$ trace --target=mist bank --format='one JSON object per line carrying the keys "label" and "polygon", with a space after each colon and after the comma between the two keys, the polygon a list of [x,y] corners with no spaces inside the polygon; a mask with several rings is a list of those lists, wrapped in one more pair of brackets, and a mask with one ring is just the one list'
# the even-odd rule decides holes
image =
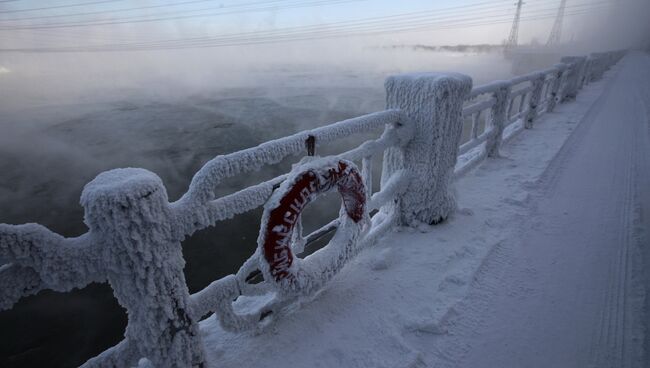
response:
{"label": "mist bank", "polygon": [[412,45],[396,45],[386,46],[383,48],[394,49],[409,49],[415,51],[443,52],[460,53],[483,53],[502,52],[505,47],[501,44],[470,44],[448,45],[442,45],[438,46],[434,45],[416,44]]}
{"label": "mist bank", "polygon": [[[254,87],[271,87],[351,84],[345,77],[355,75],[354,85],[381,88],[385,76],[401,72],[424,71],[466,71],[477,78],[490,71],[488,67],[481,68],[481,64],[492,64],[498,55],[481,60],[465,55],[428,55],[400,50],[391,50],[355,43],[320,42],[303,49],[296,45],[262,45],[254,47],[230,47],[226,48],[95,53],[7,54],[0,57],[0,65],[8,71],[0,74],[0,111],[56,104],[105,102],[117,99],[133,98],[168,99],[229,88]],[[304,74],[309,80],[299,78]]]}

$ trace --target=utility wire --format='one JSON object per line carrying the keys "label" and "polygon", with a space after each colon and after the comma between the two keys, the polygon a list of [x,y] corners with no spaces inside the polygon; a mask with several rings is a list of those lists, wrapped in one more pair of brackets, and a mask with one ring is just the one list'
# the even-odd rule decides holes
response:
{"label": "utility wire", "polygon": [[[116,18],[118,19],[83,22],[74,22],[46,24],[40,24],[8,26],[0,26],[0,29],[11,30],[48,29],[60,28],[81,27],[104,25],[109,25],[126,24],[144,22],[153,22],[184,19],[202,17],[211,17],[216,15],[220,15],[238,13],[245,13],[254,11],[279,10],[306,5],[310,5],[314,3],[300,3],[294,4],[290,7],[275,7],[275,6],[251,9],[246,9],[238,11],[221,12],[208,14],[198,14],[187,16],[177,16],[158,18],[141,19],[130,21],[128,20],[135,17]],[[403,14],[416,14],[433,13],[455,9],[465,9],[482,5],[492,5],[502,3],[510,3],[510,0],[502,0],[500,1],[491,1],[474,4],[469,4],[436,10],[424,11],[408,13]],[[323,3],[332,4],[332,1],[316,0],[311,0],[317,2],[319,6]],[[338,2],[367,1],[369,0],[334,0]],[[191,12],[199,10],[187,10]],[[136,16],[137,19],[143,16]],[[178,12],[173,13],[178,15]]]}
{"label": "utility wire", "polygon": [[[469,18],[460,22],[443,24],[437,23],[403,25],[380,29],[365,29],[353,32],[345,31],[333,31],[328,33],[314,34],[307,34],[270,38],[256,38],[224,40],[217,42],[203,42],[205,43],[166,45],[162,44],[142,45],[105,45],[93,47],[66,47],[30,48],[0,49],[0,52],[93,52],[116,51],[134,51],[179,49],[253,45],[292,41],[301,41],[328,38],[348,37],[354,35],[373,35],[378,34],[411,32],[419,30],[452,29],[509,23],[511,19],[498,19],[491,21],[483,21]],[[592,9],[579,10],[565,13],[569,16],[585,14],[598,10],[602,10],[604,6],[592,6]],[[531,21],[552,18],[555,14],[548,13],[534,16],[522,16],[522,20]]]}
{"label": "utility wire", "polygon": [[[494,15],[495,9],[484,11],[462,12],[463,17],[444,15],[446,16],[416,15],[397,15],[365,19],[357,21],[347,21],[315,25],[284,28],[269,30],[225,34],[217,36],[210,36],[187,38],[181,38],[148,42],[123,43],[103,45],[113,47],[127,46],[131,47],[185,44],[198,44],[206,42],[215,42],[239,40],[247,40],[253,38],[263,40],[271,39],[275,37],[288,37],[298,35],[305,35],[322,34],[324,32],[359,31],[384,27],[391,27],[407,25],[418,25],[436,23],[464,22],[509,16],[500,12]],[[555,12],[555,8],[543,8],[528,13]],[[580,8],[589,4],[573,5],[572,8]],[[602,2],[588,6],[608,3]]]}
{"label": "utility wire", "polygon": [[[358,20],[333,22],[321,24],[292,27],[278,28],[270,30],[253,31],[234,33],[217,36],[217,38],[243,36],[252,36],[261,35],[265,36],[281,34],[321,30],[329,30],[333,27],[337,28],[370,24],[388,24],[387,21],[397,20],[410,21],[416,20],[425,17],[430,20],[432,15],[436,18],[447,19],[454,13],[462,12],[461,15],[467,15],[481,13],[485,14],[485,10],[495,11],[496,10],[502,11],[503,5],[499,6],[494,6],[492,1],[473,4],[471,6],[477,8],[472,10],[467,10],[471,5],[445,8],[428,11],[412,12],[378,17],[366,18]],[[203,36],[201,37],[195,37],[176,39],[158,40],[154,42],[179,42],[210,40],[215,38],[215,36]],[[42,36],[46,36],[50,31],[42,30],[32,30],[29,32],[36,32],[40,31],[45,32]],[[511,0],[502,0],[502,2],[510,3]],[[482,9],[488,4],[488,9]],[[444,16],[440,15],[447,14]]]}
{"label": "utility wire", "polygon": [[[8,22],[45,19],[75,17],[93,15],[98,15],[128,12],[153,9],[174,7],[177,6],[211,2],[216,0],[192,0],[190,1],[186,1],[136,7],[107,10],[90,11],[86,12],[46,15],[15,18],[8,18],[0,20],[0,22]],[[285,2],[290,0],[271,0],[269,1],[262,1],[240,4],[240,3],[228,5],[221,4],[215,7],[199,9],[177,10],[174,12],[179,13],[206,10],[223,9],[241,7],[253,5]]]}
{"label": "utility wire", "polygon": [[[221,36],[240,36],[269,35],[288,32],[301,32],[323,28],[327,28],[345,26],[375,23],[395,19],[413,20],[425,16],[430,17],[433,15],[447,14],[447,16],[462,11],[464,15],[477,13],[476,11],[486,7],[490,9],[497,10],[497,8],[503,8],[503,5],[494,6],[494,0],[484,2],[433,10],[416,12],[403,13],[394,15],[361,19],[362,20],[332,22],[323,24],[310,25],[293,27],[278,28],[271,30],[241,32],[236,34],[229,34]],[[71,38],[80,34],[75,31],[69,30],[76,33],[63,35],[49,30],[40,29],[28,30],[18,30],[12,29],[12,34],[18,37],[22,36],[21,32],[40,33],[37,40],[46,40],[51,37],[58,38]],[[172,42],[179,41],[184,42],[191,41],[210,40],[215,36],[202,36],[200,37],[194,37],[177,39],[158,40],[154,42]],[[85,34],[81,39],[77,37],[77,41],[88,41],[87,37]],[[511,0],[500,0],[509,4]],[[56,30],[56,32],[69,31],[67,30]],[[475,8],[470,10],[467,8]],[[3,30],[1,26],[0,30]]]}
{"label": "utility wire", "polygon": [[[79,46],[75,48],[91,50],[97,49],[110,50],[166,49],[175,48],[192,48],[208,46],[213,47],[225,45],[254,44],[320,38],[328,38],[332,36],[347,35],[357,35],[375,31],[383,31],[382,33],[415,29],[419,29],[423,27],[441,29],[445,28],[479,24],[492,24],[492,22],[482,22],[486,17],[479,17],[459,19],[448,19],[432,23],[432,19],[416,22],[409,19],[407,23],[378,24],[361,27],[329,29],[320,29],[309,32],[296,32],[253,37],[235,37],[231,34],[224,37],[203,39],[192,42],[184,39],[179,39],[174,42],[165,42],[118,44],[114,44],[91,46]],[[547,12],[544,16],[554,14],[553,9],[540,9]],[[506,22],[510,18],[505,18]]]}
{"label": "utility wire", "polygon": [[[376,31],[386,31],[382,33],[436,26],[455,27],[481,22],[487,19],[496,18],[497,21],[510,19],[510,17],[504,18],[504,15],[493,15],[491,16],[485,16],[469,17],[458,19],[420,19],[422,20],[409,19],[405,21],[347,27],[342,27],[335,29],[320,29],[303,32],[294,32],[281,34],[267,35],[260,35],[256,37],[224,37],[214,38],[207,40],[191,42],[182,41],[173,43],[162,43],[134,44],[127,46],[132,48],[181,47],[198,47],[214,45],[227,45],[251,42],[259,43],[291,40],[307,38],[312,39],[313,37],[322,38],[328,38],[331,36],[348,35]],[[548,8],[536,12],[538,16],[550,16],[555,14],[556,9]],[[125,45],[115,45],[118,47],[125,47]]]}
{"label": "utility wire", "polygon": [[306,8],[318,6],[335,5],[356,2],[367,1],[369,0],[314,0],[305,2],[296,2],[281,6],[268,5],[260,7],[236,10],[224,11],[208,14],[201,14],[178,16],[175,15],[166,17],[142,19],[128,20],[115,20],[102,21],[79,23],[62,23],[34,25],[16,26],[2,26],[0,29],[5,30],[18,30],[41,29],[73,28],[80,27],[98,26],[141,23],[145,23],[196,18],[207,17],[211,17],[217,15],[247,13],[302,8]]}
{"label": "utility wire", "polygon": [[[456,16],[449,16],[413,15],[422,13],[407,13],[409,16],[401,15],[397,15],[367,19],[356,21],[347,21],[307,26],[294,27],[269,30],[236,33],[217,36],[211,36],[158,41],[161,43],[172,43],[177,42],[186,43],[189,41],[214,41],[240,39],[243,37],[257,37],[268,38],[272,36],[282,36],[330,31],[362,30],[368,27],[380,27],[406,25],[415,25],[423,23],[428,24],[434,21],[439,21],[454,22],[507,16],[509,15],[501,12],[498,14],[491,14],[499,9],[491,9],[489,10],[463,12],[461,16],[475,16],[470,18],[459,18]],[[555,8],[536,9],[534,12],[547,11],[555,11]],[[588,4],[583,4],[571,6],[574,8],[583,7]],[[607,2],[596,3],[602,4]]]}
{"label": "utility wire", "polygon": [[76,7],[103,4],[124,1],[126,0],[98,0],[98,1],[79,3],[62,5],[46,7],[33,8],[12,10],[0,11],[0,13],[6,14],[11,13],[16,13],[36,11],[49,10]]}

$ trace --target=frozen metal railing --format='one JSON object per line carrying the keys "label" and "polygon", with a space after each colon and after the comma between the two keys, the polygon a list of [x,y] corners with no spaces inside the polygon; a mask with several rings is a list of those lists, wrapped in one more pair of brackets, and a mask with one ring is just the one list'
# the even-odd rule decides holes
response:
{"label": "frozen metal railing", "polygon": [[[468,102],[463,110],[463,116],[471,119],[470,138],[459,147],[458,163],[455,170],[455,176],[461,175],[489,156],[496,156],[501,143],[510,139],[525,128],[532,128],[535,120],[546,112],[552,112],[558,102],[564,102],[574,98],[580,88],[591,81],[600,78],[606,69],[622,58],[622,52],[594,54],[589,57],[564,57],[562,62],[550,68],[520,76],[504,81],[494,82],[473,88],[468,98]],[[489,114],[483,130],[479,132],[479,119],[484,114]]]}
{"label": "frozen metal railing", "polygon": [[[194,318],[199,319],[207,313],[215,313],[220,321],[223,328],[234,331],[239,331],[258,328],[266,319],[280,315],[283,307],[300,297],[306,297],[302,294],[279,293],[272,281],[265,278],[260,282],[260,276],[265,265],[258,250],[235,274],[216,281],[192,296]],[[403,146],[409,143],[412,134],[407,124],[396,120],[387,123],[383,134],[378,139],[367,141],[356,148],[335,156],[350,161],[361,161],[361,175],[365,184],[365,194],[369,212],[379,210],[402,190],[409,178],[402,170],[391,176],[379,192],[372,193],[372,167],[373,157],[390,147]],[[381,213],[373,214],[370,227],[358,240],[357,252],[371,244],[395,223],[395,212],[385,211]],[[295,254],[303,252],[305,246],[339,227],[341,219],[336,219],[306,236],[302,234],[302,217],[298,215],[295,235],[292,239],[292,248]],[[248,305],[245,312],[238,311],[238,301],[240,297],[247,298],[249,306],[252,300],[257,300],[256,306],[252,312]],[[276,178],[271,182],[276,183],[286,178],[285,176]],[[256,203],[256,207],[264,203]],[[400,118],[398,113],[395,117]]]}
{"label": "frozen metal railing", "polygon": [[[129,319],[124,341],[85,363],[86,367],[125,367],[152,364],[156,367],[198,367],[206,364],[197,323],[209,313],[216,313],[223,328],[235,331],[262,328],[269,319],[283,315],[285,306],[302,297],[311,295],[351,257],[371,244],[396,225],[416,226],[420,223],[435,223],[448,217],[455,205],[448,191],[449,182],[486,157],[498,156],[500,145],[519,131],[531,127],[538,115],[551,111],[586,84],[597,79],[623,56],[623,52],[593,54],[588,58],[570,58],[548,70],[472,88],[469,77],[456,74],[410,74],[392,77],[386,81],[387,110],[362,116],[264,143],[256,147],[217,157],[207,163],[196,173],[186,193],[178,201],[170,203],[164,186],[158,176],[144,169],[118,169],[105,172],[86,185],[81,197],[89,232],[76,238],[65,238],[37,224],[14,225],[0,224],[0,309],[9,309],[21,298],[45,289],[65,291],[83,287],[92,282],[108,282],[121,305],[127,309]],[[345,238],[350,222],[344,214],[306,236],[302,234],[301,216],[296,217],[295,231],[291,235],[290,250],[300,254],[306,245],[337,229],[335,238],[349,245],[340,261],[335,248],[326,247],[301,261],[308,266],[313,259],[335,261],[324,279],[298,293],[288,292],[270,279],[260,249],[234,274],[215,281],[201,291],[190,296],[183,274],[182,240],[196,231],[233,216],[268,204],[273,195],[290,185],[296,174],[292,172],[219,198],[215,191],[222,180],[276,163],[291,155],[313,152],[318,146],[355,134],[373,132],[382,128],[381,136],[331,158],[306,162],[305,166],[317,171],[319,162],[341,162],[356,170],[355,162],[360,163],[359,181],[363,188],[363,219],[354,236]],[[380,191],[372,193],[373,158],[381,154],[383,158]],[[463,118],[471,119],[470,140],[460,145]],[[482,114],[486,122],[481,132],[479,120]]]}
{"label": "frozen metal railing", "polygon": [[[247,172],[254,171],[265,165],[278,163],[286,157],[306,151],[305,141],[310,137],[314,137],[316,146],[347,137],[353,134],[371,132],[387,125],[393,125],[397,123],[400,115],[398,110],[387,110],[343,121],[323,127],[297,133],[291,136],[264,143],[256,147],[237,152],[227,155],[219,156],[205,164],[195,175],[190,185],[189,191],[171,206],[177,208],[181,217],[194,219],[186,222],[189,227],[183,230],[189,234],[209,226],[215,222],[230,218],[235,215],[258,207],[266,201],[275,187],[283,180],[282,176],[241,191],[226,197],[215,199],[214,191],[222,180]],[[393,132],[390,137],[384,137],[382,141],[371,144],[385,144],[387,139],[391,139]],[[224,206],[226,201],[230,204],[239,203],[235,206]]]}
{"label": "frozen metal railing", "polygon": [[494,106],[496,102],[494,99],[490,99],[483,102],[477,103],[471,106],[466,113],[464,110],[464,116],[471,116],[471,122],[470,139],[459,147],[459,154],[463,154],[480,144],[486,141],[490,134],[492,134],[493,127],[485,127],[484,131],[479,135],[479,122],[482,112]]}

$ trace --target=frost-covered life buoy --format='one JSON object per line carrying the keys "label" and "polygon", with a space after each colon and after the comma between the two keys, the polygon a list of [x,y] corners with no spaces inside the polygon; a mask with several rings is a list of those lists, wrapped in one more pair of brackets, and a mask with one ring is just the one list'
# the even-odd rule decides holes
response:
{"label": "frost-covered life buoy", "polygon": [[[263,258],[261,267],[266,279],[273,282],[286,292],[306,294],[318,287],[338,272],[350,257],[355,254],[357,240],[363,230],[368,218],[366,206],[365,187],[358,170],[352,162],[336,158],[306,158],[306,162],[301,162],[293,169],[288,178],[273,195],[265,205],[258,243],[259,251]],[[336,233],[327,246],[304,259],[296,258],[292,251],[291,241],[298,219],[305,206],[317,197],[334,189],[338,190],[342,198],[342,205],[340,213],[340,223]]]}

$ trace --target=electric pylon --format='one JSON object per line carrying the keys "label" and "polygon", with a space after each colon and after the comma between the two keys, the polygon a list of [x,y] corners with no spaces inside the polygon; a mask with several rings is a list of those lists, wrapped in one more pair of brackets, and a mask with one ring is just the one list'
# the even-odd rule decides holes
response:
{"label": "electric pylon", "polygon": [[522,5],[524,4],[523,0],[519,0],[516,4],[517,7],[515,16],[510,33],[510,35],[506,44],[506,50],[512,49],[517,46],[518,42],[518,37],[520,18]]}
{"label": "electric pylon", "polygon": [[558,44],[560,43],[564,16],[565,10],[566,0],[562,0],[559,7],[557,15],[551,33],[547,42],[547,46]]}

